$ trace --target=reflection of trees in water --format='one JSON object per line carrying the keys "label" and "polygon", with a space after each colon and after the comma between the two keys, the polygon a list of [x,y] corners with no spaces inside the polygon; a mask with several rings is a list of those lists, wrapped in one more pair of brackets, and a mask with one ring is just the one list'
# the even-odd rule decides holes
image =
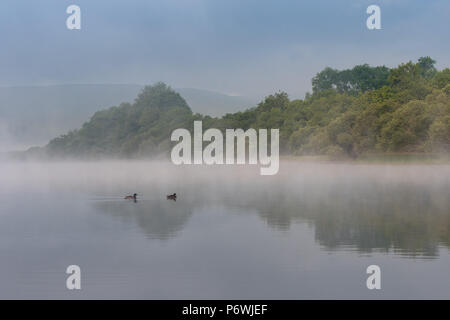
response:
{"label": "reflection of trees in water", "polygon": [[164,201],[138,201],[135,203],[128,201],[112,201],[96,202],[95,205],[99,210],[108,214],[126,221],[132,221],[140,227],[148,238],[164,240],[172,238],[180,232],[187,222],[192,214],[191,208],[172,201],[166,201],[164,198]]}
{"label": "reflection of trees in water", "polygon": [[243,192],[237,192],[234,196],[236,203],[257,209],[260,215],[271,227],[282,230],[288,230],[292,221],[306,221],[313,224],[317,242],[328,250],[355,249],[361,252],[370,252],[374,250],[389,251],[408,256],[436,256],[440,245],[450,247],[450,196],[446,188],[400,184],[390,185],[371,183],[363,183],[348,185],[311,185],[301,190],[294,191],[295,187],[291,185],[273,186],[269,192],[262,189],[256,192],[254,196],[242,198]]}
{"label": "reflection of trees in water", "polygon": [[423,183],[405,184],[397,182],[391,183],[363,179],[347,181],[326,179],[316,183],[312,181],[305,182],[286,179],[270,180],[260,183],[251,180],[215,179],[208,177],[201,179],[186,177],[181,184],[171,188],[181,195],[184,202],[174,202],[165,200],[139,201],[135,204],[125,201],[96,203],[101,209],[111,215],[136,221],[149,238],[167,239],[175,236],[186,224],[194,209],[206,205],[212,209],[215,205],[241,208],[243,212],[252,212],[256,209],[261,217],[269,226],[278,230],[288,230],[293,222],[300,221],[307,222],[314,226],[316,241],[327,250],[355,249],[360,252],[370,252],[374,250],[390,251],[408,256],[436,256],[440,245],[450,248],[450,189],[447,183]]}
{"label": "reflection of trees in water", "polygon": [[334,249],[344,245],[355,246],[361,251],[369,252],[373,249],[381,249],[386,251],[393,250],[410,256],[419,255],[432,256],[436,255],[440,244],[449,246],[450,219],[449,202],[445,207],[429,193],[412,192],[408,193],[403,190],[395,190],[389,189],[365,197],[359,201],[355,199],[349,199],[338,192],[329,196],[329,202],[321,205],[314,211],[307,211],[305,217],[314,220],[316,238],[319,243],[330,249]]}

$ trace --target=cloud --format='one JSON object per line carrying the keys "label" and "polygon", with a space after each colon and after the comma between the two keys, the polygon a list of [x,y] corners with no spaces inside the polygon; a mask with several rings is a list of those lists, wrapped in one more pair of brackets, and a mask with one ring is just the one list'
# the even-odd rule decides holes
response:
{"label": "cloud", "polygon": [[350,1],[320,0],[314,1],[274,0],[187,0],[183,1],[167,0],[144,1],[78,0],[77,4],[82,8],[82,31],[70,31],[65,28],[66,7],[73,2],[44,0],[27,3],[10,0],[0,2],[0,35],[4,46],[9,49],[0,51],[0,85],[67,83],[150,83],[161,79],[176,87],[195,87],[224,92],[238,92],[244,95],[261,96],[283,88],[295,96],[301,96],[310,89],[310,77],[323,66],[349,66],[359,63],[392,65],[424,55],[432,55],[442,66],[450,63],[450,44],[444,42],[449,25],[450,2],[441,0],[432,1],[410,0],[380,0],[383,30],[371,32],[365,28],[365,8],[374,1]]}

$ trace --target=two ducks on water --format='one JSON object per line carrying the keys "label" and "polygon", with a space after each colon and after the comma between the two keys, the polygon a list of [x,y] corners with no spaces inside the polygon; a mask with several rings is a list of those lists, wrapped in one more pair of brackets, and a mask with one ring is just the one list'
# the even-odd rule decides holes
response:
{"label": "two ducks on water", "polygon": [[[128,200],[132,200],[136,202],[137,200],[137,194],[135,193],[132,195],[128,195],[123,199]],[[170,200],[176,201],[177,197],[176,193],[174,193],[170,195],[167,195],[167,199]]]}

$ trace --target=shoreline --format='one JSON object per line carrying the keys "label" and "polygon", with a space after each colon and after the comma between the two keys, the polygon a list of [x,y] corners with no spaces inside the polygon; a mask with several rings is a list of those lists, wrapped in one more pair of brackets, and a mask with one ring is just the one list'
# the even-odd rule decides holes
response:
{"label": "shoreline", "polygon": [[305,162],[328,163],[364,164],[450,164],[450,154],[429,154],[407,153],[388,153],[384,154],[373,154],[363,155],[357,158],[347,158],[333,159],[326,155],[308,156],[284,155],[280,157],[280,161]]}
{"label": "shoreline", "polygon": [[[420,154],[405,154],[379,154],[367,155],[356,158],[344,158],[334,159],[324,155],[309,156],[281,155],[279,158],[280,163],[284,162],[297,163],[335,164],[360,165],[360,164],[389,165],[427,164],[432,165],[450,165],[450,154],[442,155]],[[35,157],[31,156],[25,157],[21,157],[16,155],[10,156],[6,153],[0,154],[0,163],[71,163],[89,163],[112,162],[132,163],[147,162],[171,163],[170,159],[163,156],[157,157],[140,157],[132,158],[110,157],[86,158],[64,157]],[[220,166],[220,165],[205,165],[205,167]],[[244,165],[253,166],[246,161]],[[237,166],[241,165],[233,164]]]}

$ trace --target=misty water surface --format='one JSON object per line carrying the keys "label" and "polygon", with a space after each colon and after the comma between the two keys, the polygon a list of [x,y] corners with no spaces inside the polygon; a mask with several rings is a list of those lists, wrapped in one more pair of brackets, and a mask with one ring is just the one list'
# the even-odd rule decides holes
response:
{"label": "misty water surface", "polygon": [[[378,165],[282,162],[279,174],[274,176],[260,176],[258,166],[194,166],[178,167],[168,163],[141,162],[46,163],[0,163],[0,298],[223,298],[227,299],[380,298],[450,298],[450,165]],[[80,265],[82,272],[82,291],[70,291],[65,288],[66,267],[72,264]],[[366,289],[366,267],[372,264],[380,265],[382,272],[382,290]],[[138,192],[138,202],[126,201],[123,196]],[[172,192],[179,194],[176,202],[165,199]]]}

